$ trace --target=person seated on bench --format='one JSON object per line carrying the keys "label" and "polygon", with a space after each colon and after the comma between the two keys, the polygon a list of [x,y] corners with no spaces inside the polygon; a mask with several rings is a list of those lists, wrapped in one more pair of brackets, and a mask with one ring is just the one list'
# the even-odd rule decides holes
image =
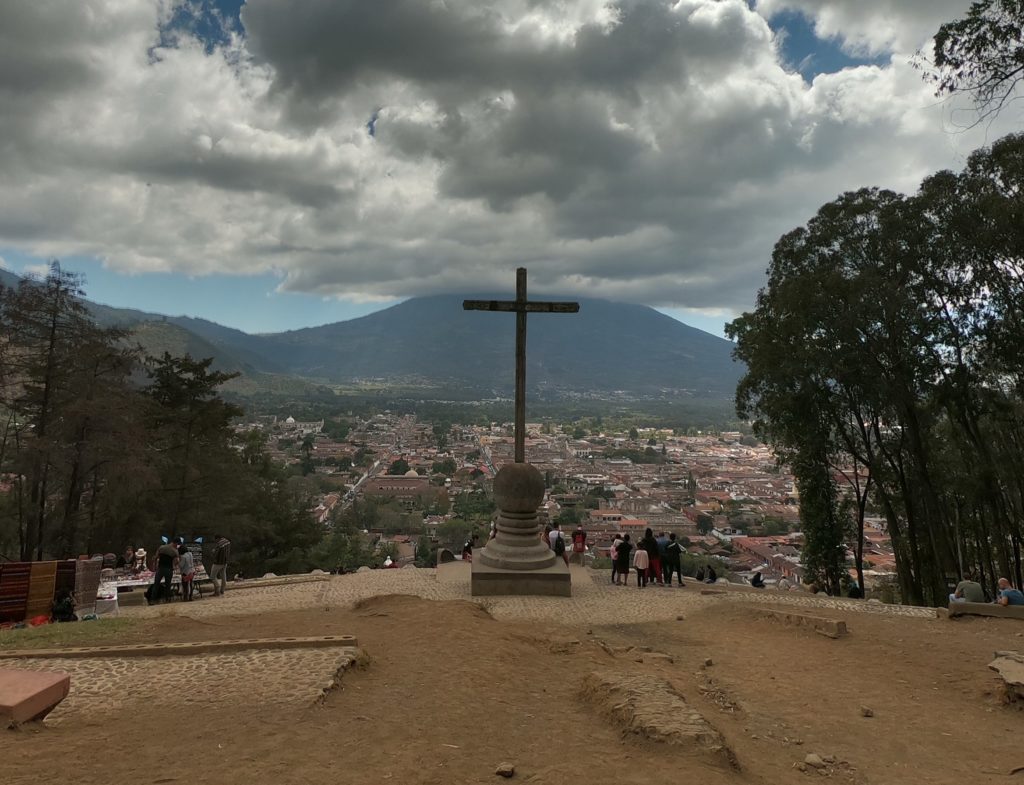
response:
{"label": "person seated on bench", "polygon": [[1024,593],[1017,589],[1013,588],[1009,581],[1005,578],[999,578],[998,583],[999,594],[996,603],[1002,606],[1024,606]]}
{"label": "person seated on bench", "polygon": [[754,575],[751,580],[751,587],[762,589],[766,586],[763,580],[762,572],[758,571]]}
{"label": "person seated on bench", "polygon": [[951,602],[970,602],[983,603],[986,601],[983,587],[975,579],[975,575],[971,572],[961,581],[957,585],[953,594],[949,596]]}

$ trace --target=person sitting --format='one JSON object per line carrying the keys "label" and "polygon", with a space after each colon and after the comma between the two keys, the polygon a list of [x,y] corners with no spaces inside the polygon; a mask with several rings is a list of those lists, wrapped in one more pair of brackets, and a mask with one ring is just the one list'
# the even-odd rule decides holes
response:
{"label": "person sitting", "polygon": [[863,591],[855,580],[851,580],[847,593],[847,597],[853,599],[863,599],[864,595]]}
{"label": "person sitting", "polygon": [[785,577],[781,577],[776,584],[776,588],[781,591],[787,591],[791,590],[792,586],[791,582]]}
{"label": "person sitting", "polygon": [[461,555],[462,560],[471,562],[472,558],[473,548],[476,544],[479,538],[477,534],[473,534],[464,544]]}
{"label": "person sitting", "polygon": [[972,572],[957,584],[953,593],[949,595],[950,602],[970,602],[983,603],[986,601],[983,587],[977,582],[976,577]]}
{"label": "person sitting", "polygon": [[710,565],[708,565],[706,573],[705,582],[707,584],[713,584],[717,582],[718,578],[717,574],[714,568]]}
{"label": "person sitting", "polygon": [[758,570],[754,575],[751,580],[751,586],[755,588],[762,589],[766,587],[762,576],[762,572]]}
{"label": "person sitting", "polygon": [[695,576],[695,580],[698,582],[704,582],[705,576],[705,571],[703,565],[697,569]]}
{"label": "person sitting", "polygon": [[995,603],[1002,606],[1024,606],[1024,594],[1018,589],[1014,588],[1007,578],[998,578],[998,587],[999,593]]}
{"label": "person sitting", "polygon": [[60,623],[77,621],[78,617],[75,613],[75,601],[70,591],[64,589],[58,593],[52,606],[51,620]]}

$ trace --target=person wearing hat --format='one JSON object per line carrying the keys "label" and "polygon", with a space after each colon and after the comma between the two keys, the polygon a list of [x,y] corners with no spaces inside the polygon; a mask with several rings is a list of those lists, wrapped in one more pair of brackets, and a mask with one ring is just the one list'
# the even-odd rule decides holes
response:
{"label": "person wearing hat", "polygon": [[130,570],[136,575],[145,570],[147,566],[147,553],[144,548],[139,548],[134,554],[134,560]]}

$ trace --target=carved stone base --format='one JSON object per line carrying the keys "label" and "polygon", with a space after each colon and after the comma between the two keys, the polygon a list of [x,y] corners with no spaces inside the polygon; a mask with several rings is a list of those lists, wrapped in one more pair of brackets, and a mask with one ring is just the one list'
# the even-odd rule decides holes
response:
{"label": "carved stone base", "polygon": [[571,581],[569,569],[560,557],[552,565],[538,569],[523,570],[492,567],[475,557],[471,569],[471,595],[475,597],[507,595],[516,596],[571,596]]}

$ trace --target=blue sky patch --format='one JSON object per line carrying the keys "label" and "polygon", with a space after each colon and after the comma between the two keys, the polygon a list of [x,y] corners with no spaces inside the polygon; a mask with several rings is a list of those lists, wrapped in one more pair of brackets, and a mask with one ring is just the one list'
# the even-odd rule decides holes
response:
{"label": "blue sky patch", "polygon": [[773,15],[768,21],[770,27],[782,40],[781,53],[785,66],[800,73],[808,82],[820,74],[837,72],[845,68],[863,65],[882,65],[888,60],[885,56],[869,58],[852,57],[841,50],[840,40],[832,39],[821,39],[815,34],[813,22],[800,12],[787,10]]}

